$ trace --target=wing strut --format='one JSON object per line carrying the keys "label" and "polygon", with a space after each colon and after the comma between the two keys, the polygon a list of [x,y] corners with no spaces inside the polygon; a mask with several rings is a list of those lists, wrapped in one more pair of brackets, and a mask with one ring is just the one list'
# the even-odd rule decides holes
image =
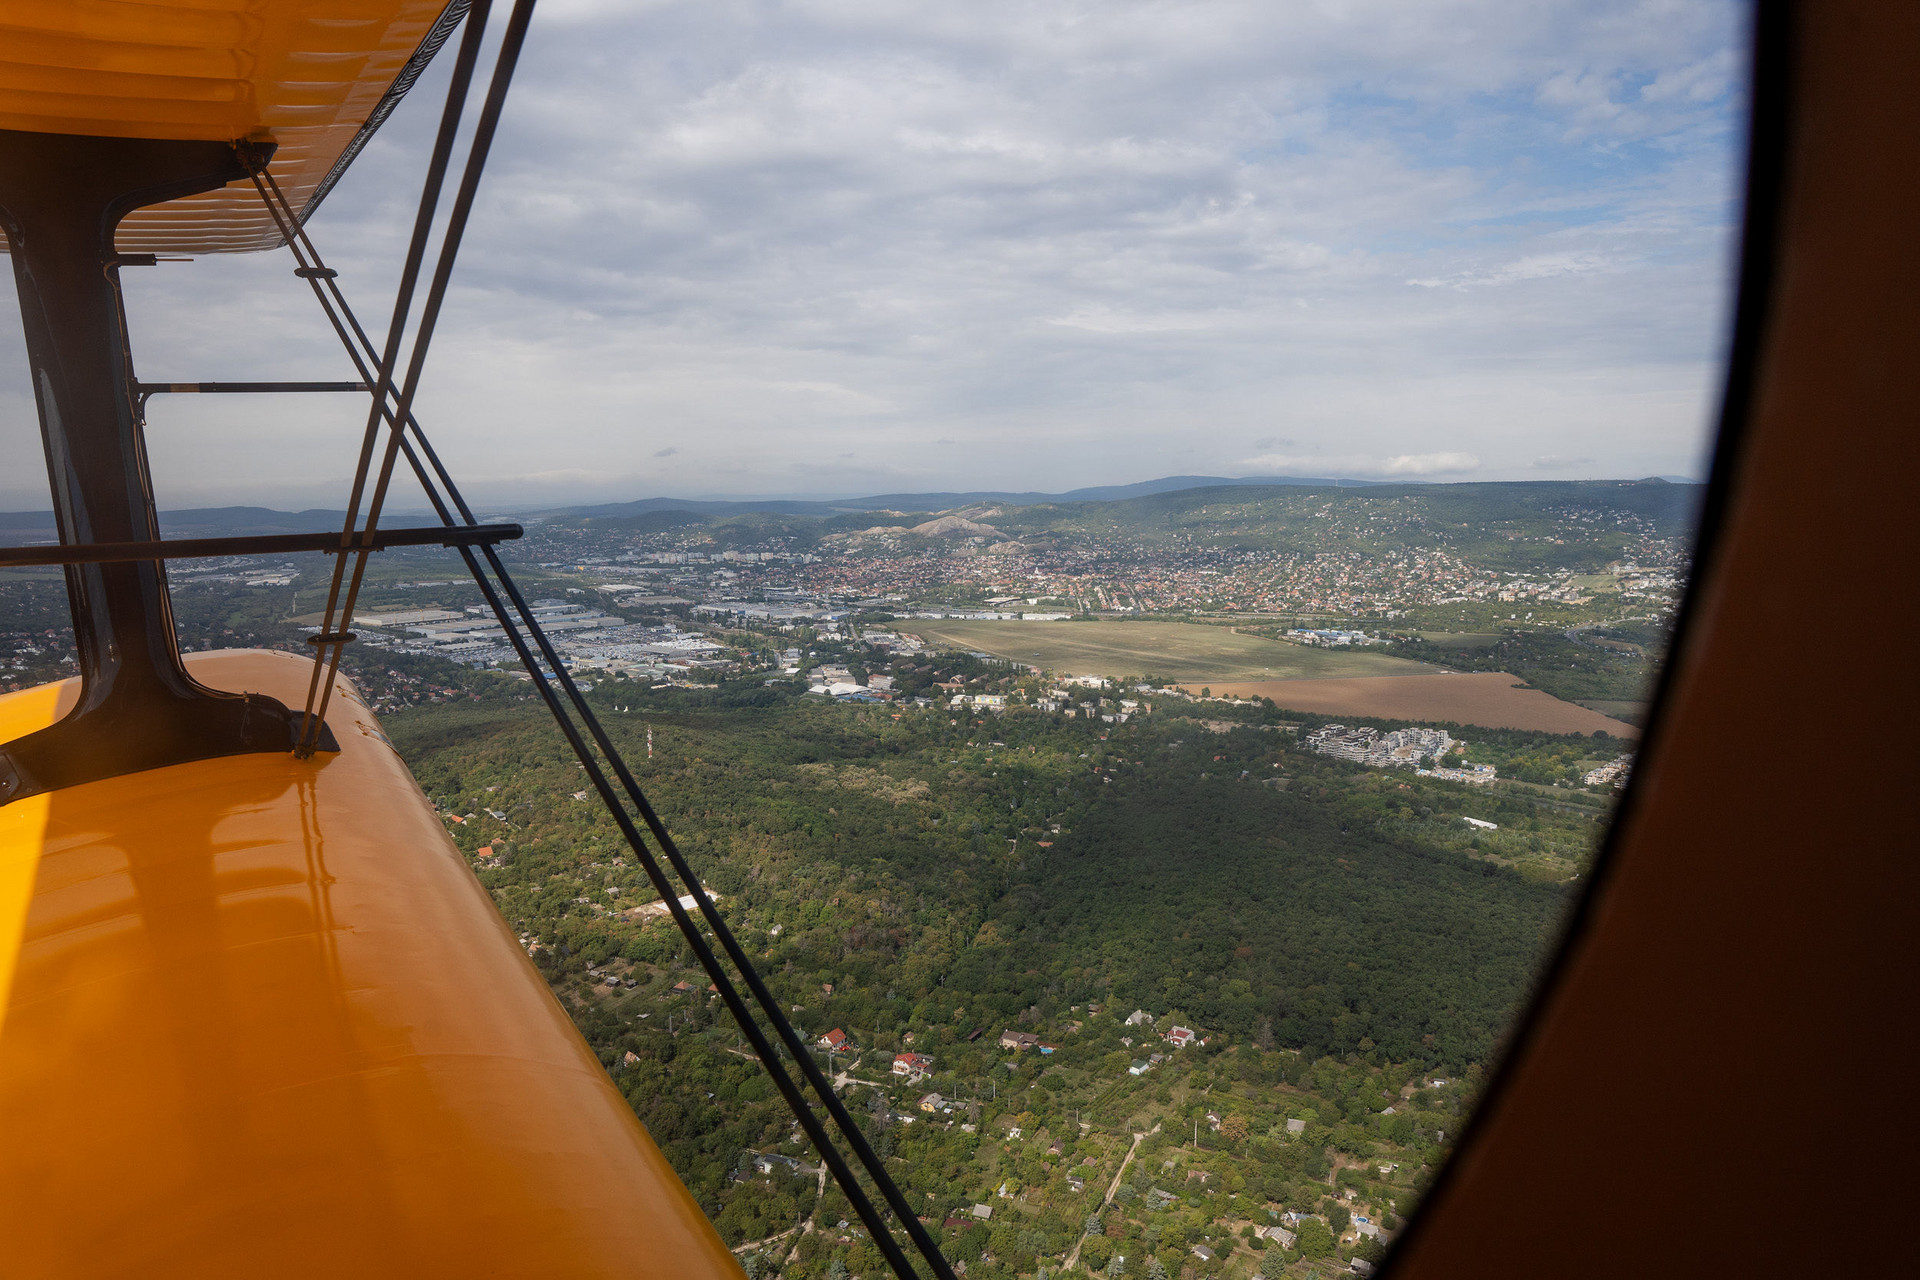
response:
{"label": "wing strut", "polygon": [[[393,380],[431,230],[490,13],[492,0],[476,0],[468,13],[429,165],[376,379],[339,545],[344,551],[362,542],[341,602],[349,557],[344,555],[335,561],[320,635],[331,636],[348,634],[334,625],[337,608],[346,618],[352,615],[367,563],[366,539],[376,530],[403,434],[397,424],[407,418],[451,270],[532,9],[532,0],[517,0],[497,61],[485,106],[471,147],[455,206],[451,212],[429,294],[417,326],[408,372],[377,480],[368,502],[364,528],[356,527],[388,394],[393,388]],[[322,724],[346,641],[317,646],[305,707],[309,730]],[[316,748],[312,731],[297,740],[295,754],[305,758]]]}
{"label": "wing strut", "polygon": [[[917,1280],[919,1273],[781,1059],[782,1045],[935,1278],[954,1280],[954,1272],[873,1149],[711,900],[540,626],[492,541],[461,542],[456,548],[579,762],[729,1010],[897,1278]],[[355,531],[351,514],[339,548],[351,552],[370,536],[396,457],[404,457],[444,525],[471,528],[478,521],[411,411],[422,358],[445,288],[504,92],[533,1],[517,0],[446,236],[405,383],[396,389],[393,376],[405,306],[397,306],[385,350],[377,350],[263,162],[252,166],[252,178],[297,260],[296,275],[307,281],[362,379],[374,386],[374,403],[356,482],[356,504],[370,464],[373,437],[383,422],[390,434],[366,528]],[[649,833],[780,1042],[771,1041],[646,840]],[[334,629],[335,603],[331,598],[316,663],[316,683],[330,691],[346,636]],[[476,0],[462,47],[462,66],[471,71],[470,49],[487,18],[486,0]],[[430,174],[415,242],[423,243],[443,165]],[[450,105],[434,155],[442,159],[460,112]],[[355,570],[340,617],[350,617],[360,576]],[[409,295],[420,264],[413,255],[401,294]],[[451,95],[466,92],[465,77],[457,67]],[[346,555],[336,562],[336,593]],[[328,679],[319,682],[320,662],[326,663]]]}
{"label": "wing strut", "polygon": [[[309,553],[343,554],[336,535],[321,533],[290,534],[107,543],[67,544],[20,548],[0,548],[0,567],[10,567],[157,562],[180,559]],[[364,545],[375,552],[390,547],[442,546],[457,547],[489,543],[521,537],[523,529],[515,523],[477,525],[444,524],[437,527],[380,529]]]}
{"label": "wing strut", "polygon": [[[80,682],[77,702],[61,720],[0,745],[0,806],[37,794],[165,766],[242,754],[279,752],[302,740],[319,749],[326,733],[269,696],[213,690],[194,680],[181,661],[162,559],[151,551],[160,538],[119,277],[134,257],[118,253],[114,232],[130,211],[221,188],[247,174],[231,147],[218,142],[0,131],[0,223],[8,238],[60,542],[41,563],[63,564]],[[102,547],[146,547],[146,554],[100,554]]]}

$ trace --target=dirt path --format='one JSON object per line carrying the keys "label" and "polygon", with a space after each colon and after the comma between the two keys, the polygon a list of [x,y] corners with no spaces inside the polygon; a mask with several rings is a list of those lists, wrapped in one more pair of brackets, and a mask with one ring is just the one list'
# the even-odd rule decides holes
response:
{"label": "dirt path", "polygon": [[[823,1159],[817,1170],[818,1185],[814,1213],[807,1218],[798,1229],[801,1235],[815,1231],[819,1205],[819,1198],[824,1196],[828,1173],[826,1164]],[[794,1246],[785,1259],[789,1263],[797,1260],[800,1242],[796,1240]]]}
{"label": "dirt path", "polygon": [[797,1226],[759,1240],[747,1242],[733,1247],[732,1252],[738,1254],[756,1251],[803,1231],[802,1227]]}
{"label": "dirt path", "polygon": [[[1145,1138],[1160,1131],[1161,1125],[1157,1123],[1151,1131],[1134,1134],[1132,1144],[1119,1169],[1110,1183],[1100,1207],[1103,1211],[1113,1200],[1128,1168]],[[1062,1271],[1072,1271],[1076,1265],[1087,1236],[1084,1231],[1062,1264]]]}

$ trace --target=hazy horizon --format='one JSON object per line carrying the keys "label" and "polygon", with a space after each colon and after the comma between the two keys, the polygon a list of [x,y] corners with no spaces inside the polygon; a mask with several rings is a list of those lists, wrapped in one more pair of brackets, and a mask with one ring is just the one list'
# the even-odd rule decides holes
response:
{"label": "hazy horizon", "polygon": [[[992,487],[960,489],[873,491],[808,491],[743,494],[716,492],[648,492],[589,500],[544,502],[506,498],[485,504],[482,520],[490,513],[508,514],[630,504],[648,501],[703,503],[809,502],[826,503],[894,496],[910,497],[985,494],[1048,497],[1105,489],[1123,489],[1177,479],[1218,480],[1242,483],[1252,479],[1283,482],[1337,482],[1352,486],[1388,486],[1399,484],[1434,486],[1492,483],[1597,483],[1657,480],[1673,484],[1704,485],[1704,479],[1676,475],[1556,477],[1552,482],[1541,477],[1481,478],[1465,480],[1366,479],[1340,476],[1315,477],[1279,475],[1269,477],[1159,476],[1110,484],[1075,484],[1023,489]],[[250,507],[287,512],[344,510],[343,505],[286,506],[260,502],[161,505],[162,512]],[[424,509],[415,509],[404,502],[388,508],[387,523],[391,524],[396,516],[430,516]],[[46,504],[0,511],[0,516],[51,514]]]}
{"label": "hazy horizon", "polygon": [[[1475,480],[1697,474],[1716,412],[1739,197],[1744,8],[1731,0],[1442,0],[1415,8],[1374,0],[1340,6],[991,4],[970,14],[845,0],[779,7],[560,0],[540,5],[421,393],[419,415],[473,501],[488,506],[607,502],[669,492],[720,497],[980,490],[1053,491],[1176,474]],[[213,256],[125,274],[135,368],[152,381],[341,378],[350,371],[285,253]],[[158,397],[149,405],[152,467],[161,506],[340,506],[366,410],[358,397]],[[349,171],[310,226],[370,330],[383,330],[449,60],[443,57]],[[11,282],[0,297],[0,510],[38,509],[48,499]]]}

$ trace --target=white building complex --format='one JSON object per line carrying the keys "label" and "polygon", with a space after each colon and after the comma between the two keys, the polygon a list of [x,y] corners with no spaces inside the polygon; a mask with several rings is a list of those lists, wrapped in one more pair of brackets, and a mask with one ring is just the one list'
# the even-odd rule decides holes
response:
{"label": "white building complex", "polygon": [[1372,767],[1416,767],[1422,760],[1443,758],[1452,748],[1454,741],[1445,730],[1410,727],[1384,732],[1370,728],[1350,728],[1339,724],[1329,724],[1307,735],[1304,743],[1312,751]]}

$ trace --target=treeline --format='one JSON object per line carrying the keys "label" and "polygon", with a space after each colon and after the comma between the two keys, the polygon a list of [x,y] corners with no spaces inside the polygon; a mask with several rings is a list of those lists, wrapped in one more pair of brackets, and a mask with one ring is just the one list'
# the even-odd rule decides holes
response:
{"label": "treeline", "polygon": [[1437,485],[1374,485],[1361,488],[1303,485],[1193,489],[1108,502],[1057,504],[1007,510],[994,517],[995,526],[1015,535],[1070,532],[1164,547],[1201,546],[1313,554],[1356,552],[1366,554],[1441,549],[1488,568],[1516,571],[1592,568],[1638,551],[1648,540],[1684,537],[1691,531],[1701,487],[1652,481],[1508,482]]}
{"label": "treeline", "polygon": [[1465,670],[1508,672],[1563,700],[1636,700],[1648,697],[1663,661],[1664,646],[1636,653],[1572,641],[1560,632],[1511,630],[1490,645],[1465,645],[1437,642],[1418,635],[1396,637],[1387,651],[1398,657]]}

